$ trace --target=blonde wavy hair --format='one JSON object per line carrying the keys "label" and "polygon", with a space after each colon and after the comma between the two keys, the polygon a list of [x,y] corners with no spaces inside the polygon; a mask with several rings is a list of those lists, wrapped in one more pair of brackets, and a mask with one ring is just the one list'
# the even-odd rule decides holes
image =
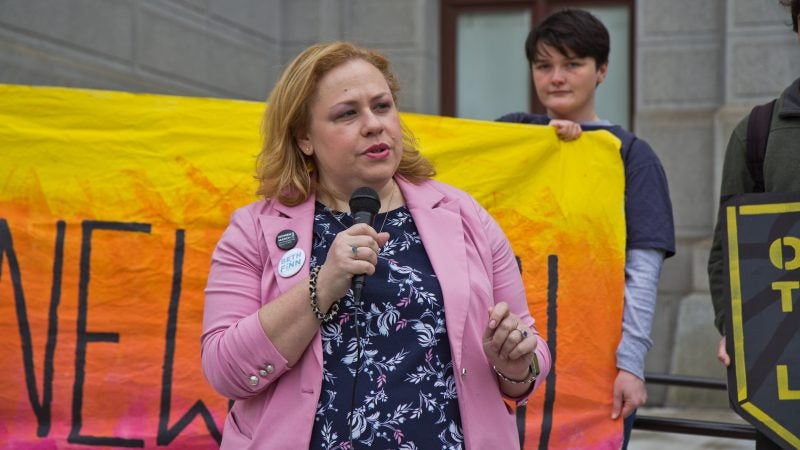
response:
{"label": "blonde wavy hair", "polygon": [[[304,154],[295,142],[297,134],[308,127],[311,121],[311,104],[315,97],[320,80],[330,71],[347,62],[360,59],[372,64],[383,74],[396,105],[399,86],[396,78],[390,69],[390,63],[381,53],[346,42],[319,43],[308,47],[289,64],[274,87],[268,99],[262,125],[263,145],[257,159],[256,177],[259,182],[257,195],[275,199],[286,205],[293,206],[303,202],[318,189],[315,173],[316,169],[313,158]],[[403,148],[402,158],[396,173],[414,183],[419,183],[436,175],[433,166],[420,154],[415,137],[401,121]]]}

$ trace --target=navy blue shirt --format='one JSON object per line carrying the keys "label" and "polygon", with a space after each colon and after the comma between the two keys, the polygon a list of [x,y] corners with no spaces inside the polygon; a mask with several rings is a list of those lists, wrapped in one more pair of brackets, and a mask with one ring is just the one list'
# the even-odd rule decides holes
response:
{"label": "navy blue shirt", "polygon": [[[390,233],[390,240],[381,248],[375,273],[366,279],[360,304],[354,304],[351,290],[342,298],[338,315],[320,328],[323,350],[323,382],[312,434],[311,449],[349,449],[350,415],[353,414],[353,444],[356,448],[429,449],[463,449],[463,437],[450,346],[448,341],[442,292],[408,208],[402,207],[376,217],[373,226]],[[314,266],[322,265],[336,234],[353,225],[353,219],[345,213],[329,210],[317,201],[314,222],[314,239],[310,264]],[[357,362],[357,338],[361,344],[362,358]]]}
{"label": "navy blue shirt", "polygon": [[[621,155],[624,164],[625,180],[625,194],[626,246],[630,249],[654,249],[664,251],[666,257],[674,256],[675,252],[675,238],[672,208],[666,175],[659,159],[647,142],[638,138],[632,133],[617,125],[603,125],[581,124],[582,129],[586,131],[602,129],[610,132],[621,140]],[[551,119],[544,115],[538,115],[520,112],[503,115],[498,121],[547,125]]]}

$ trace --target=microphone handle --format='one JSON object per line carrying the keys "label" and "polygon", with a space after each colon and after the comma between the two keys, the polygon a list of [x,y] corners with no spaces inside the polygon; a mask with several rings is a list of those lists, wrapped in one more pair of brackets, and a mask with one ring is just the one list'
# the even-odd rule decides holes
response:
{"label": "microphone handle", "polygon": [[369,211],[357,211],[353,213],[354,224],[358,224],[363,223],[367,224],[371,226],[374,219],[374,215]]}
{"label": "microphone handle", "polygon": [[[354,301],[359,302],[361,294],[366,278],[366,274],[358,274],[353,277],[352,282],[353,295]],[[355,211],[353,215],[354,222],[355,224],[364,223],[371,226],[375,216],[369,211]]]}

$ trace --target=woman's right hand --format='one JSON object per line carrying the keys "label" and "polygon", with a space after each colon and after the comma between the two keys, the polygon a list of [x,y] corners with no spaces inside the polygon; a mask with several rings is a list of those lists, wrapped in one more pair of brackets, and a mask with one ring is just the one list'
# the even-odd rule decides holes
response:
{"label": "woman's right hand", "polygon": [[318,276],[317,291],[318,300],[323,311],[329,310],[330,306],[344,296],[351,285],[353,276],[361,274],[370,275],[374,274],[380,248],[389,240],[389,233],[385,232],[379,233],[370,226],[365,224],[356,224],[337,235],[328,250],[326,261],[321,268]]}

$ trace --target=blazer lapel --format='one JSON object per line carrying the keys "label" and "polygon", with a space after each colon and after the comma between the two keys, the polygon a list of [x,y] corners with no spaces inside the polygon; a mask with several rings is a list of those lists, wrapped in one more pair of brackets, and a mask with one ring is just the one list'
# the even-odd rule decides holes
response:
{"label": "blazer lapel", "polygon": [[461,350],[470,294],[465,278],[469,275],[463,227],[459,205],[455,199],[449,198],[430,183],[415,185],[398,177],[397,181],[406,200],[406,204],[412,215],[432,266],[442,289],[447,327],[454,363],[460,367],[462,354]]}
{"label": "blazer lapel", "polygon": [[[274,200],[271,208],[260,216],[260,223],[268,251],[268,256],[272,273],[263,275],[274,277],[279,291],[276,295],[283,294],[309,275],[311,254],[313,242],[313,233],[315,196],[311,194],[306,201],[296,206],[285,206]],[[288,251],[278,248],[276,240],[278,234],[284,230],[291,230],[297,233],[298,241],[294,248],[299,248],[304,252],[305,260],[301,268],[296,274],[285,278],[279,274],[280,260]],[[317,381],[317,374],[321,374],[323,357],[322,352],[321,337],[318,331],[312,343],[313,360],[317,363],[317,370],[309,370],[304,372],[310,381],[306,380],[311,385]]]}
{"label": "blazer lapel", "polygon": [[[286,206],[274,201],[271,209],[260,216],[260,223],[267,248],[270,265],[278,287],[281,294],[286,292],[300,280],[308,276],[310,268],[311,249],[313,244],[313,229],[314,197],[312,196],[304,202],[296,206]],[[278,247],[276,240],[278,234],[285,230],[294,231],[297,235],[297,242],[294,248],[302,250],[305,259],[301,268],[296,274],[287,277],[281,276],[278,272],[281,258],[289,251]]]}

